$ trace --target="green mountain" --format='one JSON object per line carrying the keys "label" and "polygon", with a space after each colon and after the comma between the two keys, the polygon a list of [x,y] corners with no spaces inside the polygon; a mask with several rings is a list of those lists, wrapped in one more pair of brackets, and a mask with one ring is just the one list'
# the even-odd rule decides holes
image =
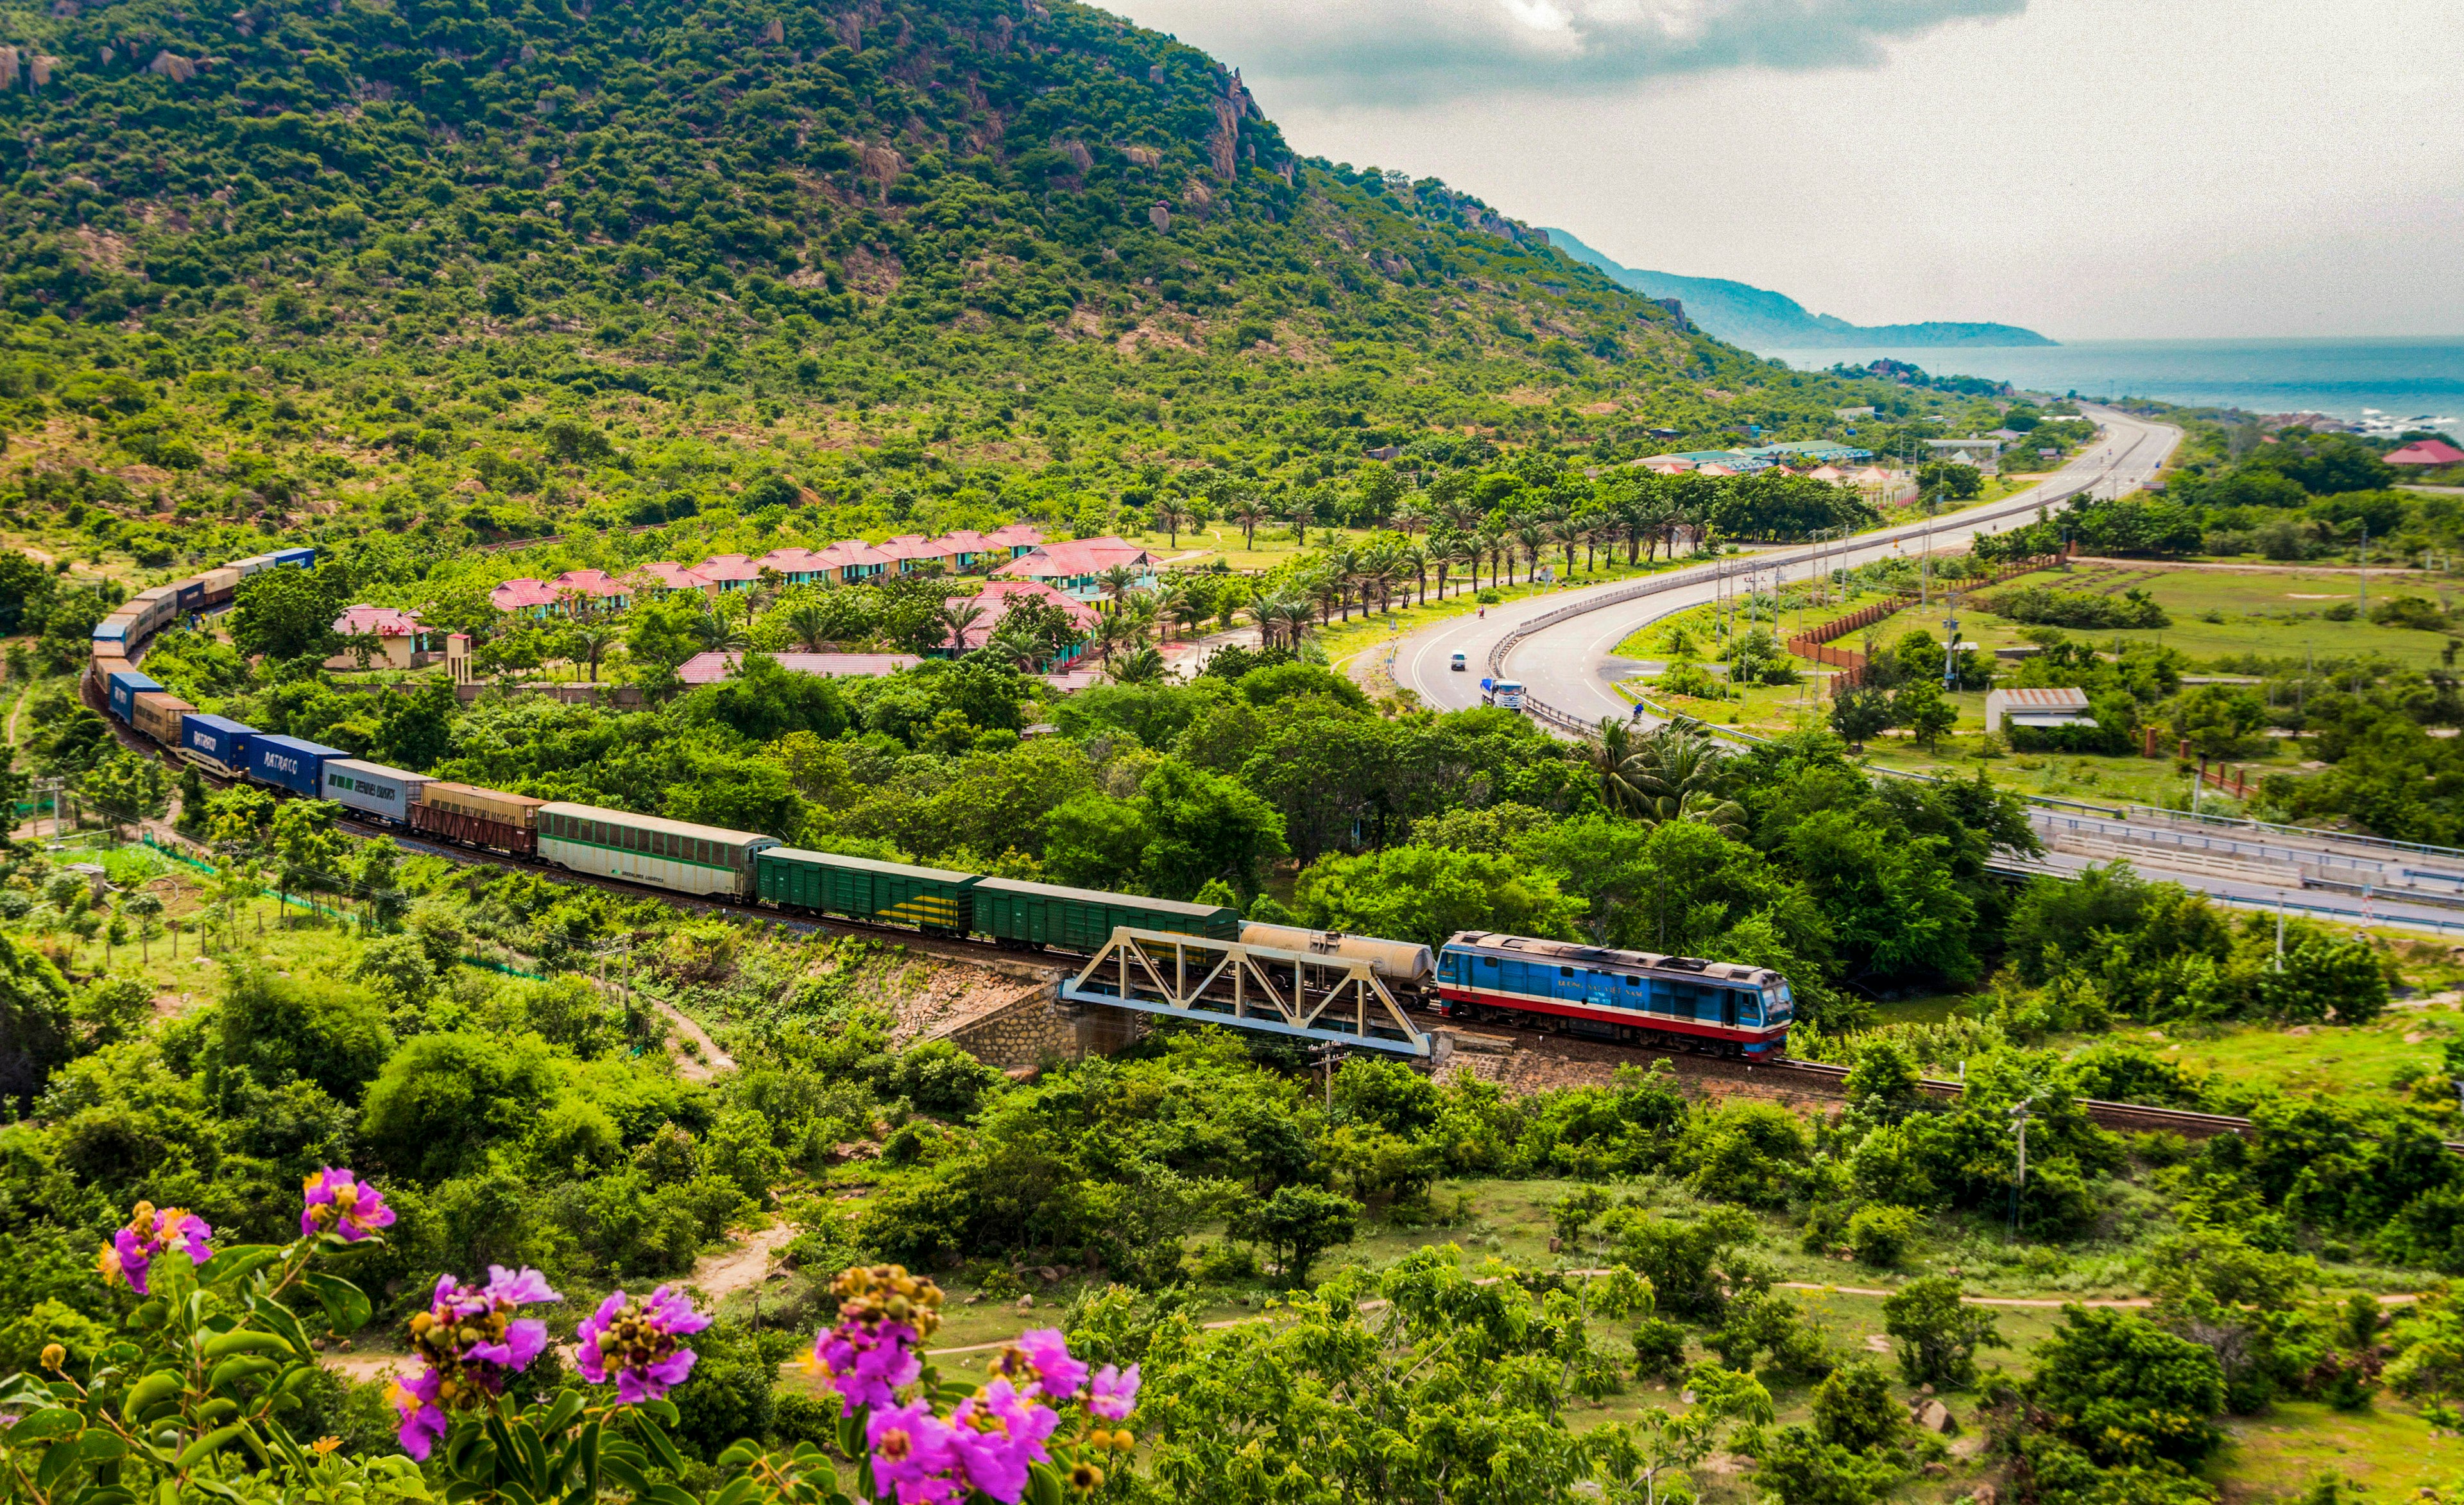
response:
{"label": "green mountain", "polygon": [[1788,372],[1685,327],[1663,307],[1552,253],[1543,235],[1441,184],[1299,159],[1231,73],[1199,51],[1085,6],[1031,0],[876,0],[836,11],[754,0],[558,0],[485,11],[418,0],[264,0],[228,12],[172,0],[0,7],[14,46],[0,118],[25,158],[0,189],[0,420],[13,442],[0,521],[65,507],[142,560],[211,553],[217,528],[362,535],[370,513],[389,531],[449,542],[764,507],[838,507],[815,531],[1015,514],[1100,517],[1204,464],[1247,473],[1271,491],[1328,483],[1389,444],[1441,463],[1468,446],[1535,445],[1612,457],[1758,425],[1771,437],[1819,433],[1831,409],[1891,391]]}
{"label": "green mountain", "polygon": [[2002,323],[1936,321],[1862,326],[1827,315],[1815,315],[1785,295],[1726,279],[1695,277],[1625,268],[1561,230],[1540,232],[1577,262],[1597,268],[1621,284],[1655,299],[1679,300],[1688,321],[1716,337],[1759,351],[1841,347],[2004,345],[2050,345],[2057,343],[2031,330]]}

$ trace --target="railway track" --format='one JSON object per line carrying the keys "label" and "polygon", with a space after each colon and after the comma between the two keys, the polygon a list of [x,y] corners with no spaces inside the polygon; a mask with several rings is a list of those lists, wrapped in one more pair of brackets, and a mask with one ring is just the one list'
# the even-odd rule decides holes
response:
{"label": "railway track", "polygon": [[[887,941],[944,959],[1043,978],[1066,977],[1087,959],[1069,952],[1024,953],[990,942],[926,935],[901,927],[788,916],[751,903],[680,895],[659,887],[574,871],[500,852],[437,844],[345,811],[337,824],[362,836],[389,836],[406,852],[441,856],[458,864],[552,875],[559,880],[649,899],[690,913],[765,921],[797,933]],[[1708,1054],[1664,1052],[1577,1038],[1537,1029],[1485,1024],[1475,1030],[1455,1031],[1458,1040],[1499,1039],[1524,1051],[1613,1062],[1664,1059],[1679,1075],[1789,1088],[1814,1096],[1844,1099],[1847,1067],[1791,1059],[1757,1063]],[[2100,1127],[2129,1132],[2167,1131],[2196,1140],[2246,1132],[2253,1126],[2248,1118],[2151,1105],[2080,1099],[2078,1104]],[[169,761],[159,746],[109,715],[103,696],[89,675],[80,676],[80,698],[103,716],[117,740],[134,752]],[[1918,1085],[1928,1096],[1954,1100],[1965,1092],[1958,1081],[1925,1078]],[[201,778],[217,788],[239,783],[198,767]],[[2448,1141],[2448,1149],[2464,1155],[2464,1141]]]}

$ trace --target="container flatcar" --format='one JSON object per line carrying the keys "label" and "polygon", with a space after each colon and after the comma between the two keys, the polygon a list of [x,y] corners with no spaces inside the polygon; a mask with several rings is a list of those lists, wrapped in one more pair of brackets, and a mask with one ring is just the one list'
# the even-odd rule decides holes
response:
{"label": "container flatcar", "polygon": [[320,777],[320,796],[348,808],[403,826],[411,825],[411,811],[425,786],[435,782],[431,777],[362,760],[337,757],[323,760]]}
{"label": "container flatcar", "polygon": [[251,738],[245,764],[248,778],[309,797],[319,797],[324,761],[348,757],[343,750],[287,736],[261,733]]}
{"label": "container flatcar", "polygon": [[315,568],[318,551],[313,545],[275,550],[270,556],[275,564],[310,568]]}
{"label": "container flatcar", "polygon": [[225,566],[207,571],[198,578],[203,589],[202,601],[195,607],[189,609],[184,599],[184,609],[211,610],[229,605],[232,600],[241,573],[234,567]]}
{"label": "container flatcar", "polygon": [[150,676],[134,670],[121,670],[112,673],[107,676],[108,704],[112,715],[124,722],[132,722],[131,707],[135,697],[141,693],[159,692],[165,688]]}
{"label": "container flatcar", "polygon": [[257,734],[254,728],[226,718],[203,713],[190,713],[183,717],[180,750],[188,759],[228,777],[241,777],[246,770],[249,744]]}
{"label": "container flatcar", "polygon": [[127,639],[132,644],[149,637],[172,621],[178,613],[178,588],[167,585],[149,588],[131,597],[124,609],[134,613],[135,623]]}
{"label": "container flatcar", "polygon": [[245,579],[275,566],[275,560],[273,554],[265,554],[233,561],[227,566],[237,570],[241,578]]}
{"label": "container flatcar", "polygon": [[541,859],[577,872],[649,884],[681,893],[753,897],[757,853],[781,845],[776,837],[576,804],[551,803],[539,808],[539,853]]}
{"label": "container flatcar", "polygon": [[458,843],[527,856],[537,852],[537,817],[544,800],[446,781],[434,781],[423,787],[419,801],[409,808],[412,830]]}
{"label": "container flatcar", "polygon": [[1089,952],[1099,949],[1120,926],[1234,940],[1241,936],[1241,917],[1236,909],[1076,889],[1005,878],[984,877],[972,887],[975,932],[1013,945]]}
{"label": "container flatcar", "polygon": [[138,694],[131,702],[130,724],[141,733],[167,748],[177,748],[181,745],[184,718],[195,711],[195,707],[172,694],[158,691]]}
{"label": "container flatcar", "polygon": [[782,847],[760,850],[756,858],[756,896],[760,901],[786,910],[840,915],[875,922],[913,926],[927,933],[963,935],[971,929],[973,915],[970,890],[979,879],[978,874]]}
{"label": "container flatcar", "polygon": [[1437,989],[1441,1010],[1451,1017],[1544,1022],[1574,1033],[1626,1042],[1772,1059],[1782,1056],[1793,1013],[1792,990],[1779,972],[1747,965],[1484,932],[1463,932],[1450,939],[1439,956]]}

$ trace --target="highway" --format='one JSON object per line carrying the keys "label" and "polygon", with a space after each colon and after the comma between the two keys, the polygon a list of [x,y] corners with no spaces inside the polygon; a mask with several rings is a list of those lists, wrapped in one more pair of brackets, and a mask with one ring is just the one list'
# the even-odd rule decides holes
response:
{"label": "highway", "polygon": [[[1458,617],[1402,638],[1396,647],[1393,678],[1435,709],[1464,709],[1480,703],[1480,682],[1499,650],[1506,649],[1500,677],[1520,680],[1537,701],[1586,721],[1629,715],[1633,707],[1614,690],[1631,664],[1614,657],[1615,646],[1650,621],[1717,598],[1731,581],[1752,574],[1766,582],[1803,579],[1815,566],[1815,548],[1795,544],[1708,561],[1642,580],[1548,592],[1488,609],[1485,616]],[[1928,535],[1935,553],[1963,551],[1969,537],[2032,521],[2039,507],[2055,507],[2080,495],[2118,496],[2138,488],[2155,474],[2182,437],[2178,429],[2082,404],[2102,428],[2100,438],[2042,483],[2010,498],[1940,517],[1828,543],[1819,550],[1822,567],[1846,567],[1924,550]],[[1571,616],[1508,641],[1518,629],[1573,612]],[[1465,654],[1466,670],[1453,673],[1447,665],[1455,653]]]}
{"label": "highway", "polygon": [[[1693,564],[1639,582],[1623,582],[1541,594],[1438,624],[1399,639],[1393,651],[1393,680],[1437,709],[1462,709],[1480,704],[1483,676],[1519,680],[1536,719],[1560,733],[1635,709],[1617,688],[1638,666],[1615,653],[1617,644],[1652,622],[1736,590],[1753,576],[1765,587],[1805,578],[1817,568],[1850,567],[1895,555],[1960,553],[1975,534],[2005,530],[2083,495],[2119,496],[2137,489],[2157,473],[2181,439],[2179,429],[2082,403],[2102,428],[2098,441],[2036,487],[1995,502],[1823,545],[1763,549]],[[2284,909],[2290,916],[2464,934],[2464,913],[2452,874],[2464,854],[2418,857],[2447,871],[2411,876],[2380,847],[2325,833],[2300,838],[2296,851],[2276,840],[2213,841],[2190,836],[2150,819],[2071,819],[2038,810],[2039,835],[2048,842],[2081,835],[2102,837],[2118,851],[2049,851],[2038,860],[2010,863],[2011,871],[2063,875],[2123,856],[2153,877],[2182,884],[2235,908]],[[2203,873],[2178,855],[2188,847],[2227,860]],[[2333,887],[2303,886],[2301,876],[2332,881]],[[1461,673],[1448,667],[1457,653],[1467,662]],[[2409,901],[2416,895],[2449,903]]]}

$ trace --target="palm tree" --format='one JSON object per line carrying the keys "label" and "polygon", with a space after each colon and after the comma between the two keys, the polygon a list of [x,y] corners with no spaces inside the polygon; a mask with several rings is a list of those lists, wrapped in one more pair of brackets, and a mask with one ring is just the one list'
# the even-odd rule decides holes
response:
{"label": "palm tree", "polygon": [[1282,515],[1291,520],[1295,544],[1305,544],[1308,526],[1315,517],[1315,498],[1310,493],[1301,492],[1294,495]]}
{"label": "palm tree", "polygon": [[979,648],[978,653],[1007,664],[1023,673],[1032,673],[1047,659],[1044,647],[1023,631],[1015,630],[1005,622]]}
{"label": "palm tree", "polygon": [[1549,542],[1549,536],[1542,526],[1535,522],[1527,522],[1513,531],[1512,540],[1524,554],[1527,579],[1535,577],[1538,558]]}
{"label": "palm tree", "polygon": [[1585,530],[1581,524],[1570,517],[1561,517],[1548,523],[1545,530],[1550,542],[1561,547],[1565,564],[1564,578],[1571,578],[1574,572],[1573,559],[1575,547],[1585,538]]}
{"label": "palm tree", "polygon": [[1115,682],[1125,684],[1154,683],[1162,680],[1166,675],[1165,664],[1158,651],[1152,645],[1142,644],[1124,656],[1122,662],[1111,672]]}
{"label": "palm tree", "polygon": [[1418,498],[1405,501],[1393,517],[1393,524],[1410,538],[1429,528],[1433,520],[1428,510]]}
{"label": "palm tree", "polygon": [[946,604],[937,610],[936,615],[944,631],[946,644],[953,658],[966,653],[966,633],[985,617],[985,608],[972,601],[960,600]]}
{"label": "palm tree", "polygon": [[1311,624],[1311,609],[1309,601],[1288,595],[1284,595],[1262,601],[1252,608],[1268,646],[1279,646],[1298,650]]}
{"label": "palm tree", "polygon": [[1136,587],[1141,577],[1135,566],[1124,564],[1109,567],[1098,578],[1099,587],[1111,602],[1116,611],[1125,596]]}
{"label": "palm tree", "polygon": [[706,609],[692,623],[692,634],[704,650],[715,652],[741,652],[750,645],[743,626],[730,615],[718,610]]}
{"label": "palm tree", "polygon": [[1348,584],[1331,567],[1323,567],[1301,582],[1303,590],[1316,609],[1321,625],[1332,623],[1334,610],[1340,605],[1348,607],[1349,598]]}
{"label": "palm tree", "polygon": [[1222,517],[1243,529],[1245,549],[1255,550],[1254,537],[1257,526],[1271,515],[1262,498],[1253,487],[1235,486],[1227,502],[1221,509]]}
{"label": "palm tree", "polygon": [[1592,764],[1599,784],[1602,802],[1613,811],[1633,815],[1644,808],[1645,797],[1634,779],[1639,770],[1630,722],[1612,717],[1603,719],[1598,727],[1598,741],[1592,750]]}
{"label": "palm tree", "polygon": [[807,653],[825,653],[829,625],[829,616],[817,602],[807,600],[797,604],[787,611],[783,624],[795,641]]}
{"label": "palm tree", "polygon": [[1140,628],[1118,612],[1100,617],[1095,625],[1090,641],[1107,670],[1111,668],[1114,653],[1143,642],[1144,633]]}
{"label": "palm tree", "polygon": [[1467,542],[1458,534],[1449,531],[1441,534],[1433,534],[1427,556],[1437,574],[1438,594],[1442,601],[1446,594],[1450,569],[1469,557]]}
{"label": "palm tree", "polygon": [[1166,530],[1170,546],[1177,549],[1177,536],[1179,528],[1190,524],[1193,514],[1185,499],[1174,494],[1167,493],[1156,499],[1151,507],[1150,515],[1153,524]]}
{"label": "palm tree", "polygon": [[1408,541],[1395,552],[1399,566],[1410,572],[1417,587],[1417,605],[1425,606],[1427,598],[1427,576],[1432,558],[1430,550],[1418,542]]}
{"label": "palm tree", "polygon": [[1178,588],[1178,598],[1172,601],[1168,609],[1172,617],[1182,629],[1185,635],[1195,635],[1214,610],[1205,594],[1197,588],[1184,585]]}
{"label": "palm tree", "polygon": [[566,634],[567,651],[569,654],[585,658],[591,682],[597,683],[602,659],[607,648],[619,640],[619,634],[612,627],[597,622],[583,622],[573,627]]}
{"label": "palm tree", "polygon": [[1634,766],[1628,777],[1640,799],[1636,812],[1652,825],[1673,820],[1698,821],[1732,834],[1744,830],[1746,811],[1725,794],[1729,780],[1728,756],[1697,723],[1680,719],[1642,737],[1628,762]]}
{"label": "palm tree", "polygon": [[1337,587],[1336,600],[1343,619],[1347,621],[1353,593],[1364,571],[1366,559],[1360,549],[1346,546],[1333,551],[1328,556],[1325,567],[1328,575]]}
{"label": "palm tree", "polygon": [[[1190,588],[1184,581],[1173,580],[1163,584],[1151,601],[1155,616],[1159,620],[1169,623],[1179,620],[1181,609],[1191,595]],[[1167,626],[1166,637],[1169,641],[1169,630]]]}

